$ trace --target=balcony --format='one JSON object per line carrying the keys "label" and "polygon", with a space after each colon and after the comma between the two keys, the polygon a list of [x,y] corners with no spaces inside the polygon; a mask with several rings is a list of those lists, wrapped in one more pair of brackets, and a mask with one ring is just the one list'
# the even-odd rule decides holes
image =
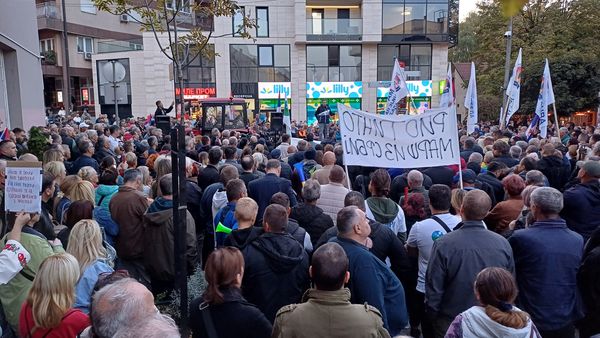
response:
{"label": "balcony", "polygon": [[136,51],[143,50],[143,43],[142,39],[126,40],[110,40],[99,40],[97,43],[97,54],[108,53],[121,52]]}
{"label": "balcony", "polygon": [[55,1],[47,1],[45,2],[37,3],[36,6],[38,26],[39,30],[45,29],[58,30],[62,30],[62,17],[60,8]]}
{"label": "balcony", "polygon": [[306,34],[307,41],[362,41],[362,18],[346,19],[330,18],[318,19],[308,18],[306,26],[307,29]]}

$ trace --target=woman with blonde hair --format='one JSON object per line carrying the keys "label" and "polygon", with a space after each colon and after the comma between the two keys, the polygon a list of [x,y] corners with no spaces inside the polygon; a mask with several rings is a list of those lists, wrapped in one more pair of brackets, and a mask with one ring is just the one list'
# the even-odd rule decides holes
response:
{"label": "woman with blonde hair", "polygon": [[86,200],[90,201],[95,206],[95,198],[94,187],[92,183],[88,181],[81,180],[73,186],[68,194],[69,197],[72,202],[77,201]]}
{"label": "woman with blonde hair", "polygon": [[503,337],[526,338],[542,338],[532,321],[530,315],[513,305],[518,293],[517,285],[512,274],[503,268],[495,267],[490,267],[479,272],[474,283],[474,292],[480,305],[472,307],[458,315],[451,324],[446,333],[445,338],[480,337],[499,338]]}
{"label": "woman with blonde hair", "polygon": [[113,272],[113,270],[108,261],[108,256],[103,244],[101,229],[96,221],[87,219],[83,219],[76,223],[70,233],[67,248],[67,252],[75,257],[79,264],[79,269],[81,276],[76,285],[76,296],[74,308],[78,309],[85,313],[89,313],[92,293],[100,274]]}
{"label": "woman with blonde hair", "polygon": [[49,162],[44,165],[44,170],[54,175],[56,184],[60,186],[66,177],[66,169],[64,163],[65,162],[55,161],[51,161],[53,162]]}
{"label": "woman with blonde hair", "polygon": [[456,188],[452,190],[451,196],[451,200],[452,214],[457,215],[461,208],[463,203],[464,196],[466,195],[466,191],[462,189],[458,188]]}
{"label": "woman with blonde hair", "polygon": [[93,184],[93,187],[96,187],[98,184],[98,174],[95,169],[90,166],[85,166],[81,168],[80,168],[77,174],[81,179],[89,182]]}
{"label": "woman with blonde hair", "polygon": [[62,150],[53,148],[46,150],[43,154],[43,163],[44,165],[54,161],[63,162],[64,162],[65,158],[63,153]]}
{"label": "woman with blonde hair", "polygon": [[149,197],[150,195],[152,182],[152,178],[150,174],[149,168],[146,166],[140,166],[136,168],[142,173],[143,193],[145,197]]}
{"label": "woman with blonde hair", "polygon": [[45,337],[49,338],[56,337],[75,337],[90,325],[89,317],[81,311],[73,308],[75,297],[75,285],[80,276],[77,260],[72,255],[65,253],[48,256],[42,263],[33,283],[26,300],[21,309],[19,320],[19,333],[21,337],[38,338]]}
{"label": "woman with blonde hair", "polygon": [[156,198],[162,195],[158,182],[160,181],[160,178],[167,174],[171,173],[172,169],[171,162],[171,157],[164,155],[160,155],[154,163],[154,170],[156,174],[156,178],[153,184],[151,189],[152,194],[151,198]]}

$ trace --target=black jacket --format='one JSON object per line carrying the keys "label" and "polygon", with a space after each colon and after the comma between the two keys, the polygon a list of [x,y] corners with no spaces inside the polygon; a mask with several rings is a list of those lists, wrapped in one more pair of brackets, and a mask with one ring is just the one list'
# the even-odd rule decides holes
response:
{"label": "black jacket", "polygon": [[243,180],[247,189],[250,182],[259,178],[261,177],[256,173],[248,172],[242,172],[239,176],[240,179]]}
{"label": "black jacket", "polygon": [[110,156],[111,157],[113,157],[117,162],[117,158],[115,153],[111,150],[102,148],[97,150],[94,155],[94,159],[99,163],[101,163],[103,159]]}
{"label": "black jacket", "polygon": [[309,277],[308,272],[309,262],[308,255],[300,244],[290,234],[265,233],[255,240],[243,250],[245,266],[242,288],[244,297],[250,302],[256,305],[265,315],[269,321],[273,321],[278,310],[287,304],[299,303],[304,292],[309,286]]}
{"label": "black jacket", "polygon": [[585,306],[585,316],[578,324],[581,336],[586,337],[600,333],[600,228],[598,228],[592,236],[585,247],[583,259],[577,277],[578,286]]}
{"label": "black jacket", "polygon": [[543,156],[537,163],[537,169],[543,173],[548,180],[550,186],[558,190],[563,191],[565,184],[567,183],[570,176],[570,165],[568,165],[562,160],[564,159],[554,156]]}
{"label": "black jacket", "polygon": [[492,160],[495,162],[503,163],[509,168],[511,168],[519,164],[519,160],[511,157],[507,155],[504,156],[496,157]]}
{"label": "black jacket", "polygon": [[195,181],[186,180],[186,189],[185,191],[187,208],[190,213],[193,217],[197,233],[199,226],[202,230],[202,215],[200,203],[201,203],[202,191]]}
{"label": "black jacket", "polygon": [[322,209],[314,205],[307,204],[303,203],[293,208],[291,212],[290,217],[298,222],[299,226],[305,229],[311,237],[311,241],[314,247],[324,232],[331,227],[334,226],[333,221],[329,216],[324,213]]}
{"label": "black jacket", "polygon": [[258,216],[255,225],[260,225],[262,220],[262,216],[266,207],[270,204],[270,200],[273,195],[278,192],[282,192],[287,194],[290,200],[290,206],[295,206],[297,202],[296,196],[291,186],[291,182],[287,179],[281,178],[274,174],[270,173],[259,179],[254,180],[248,184],[248,196],[256,201],[258,205]]}
{"label": "black jacket", "polygon": [[504,189],[500,180],[492,173],[488,171],[489,172],[479,174],[477,177],[477,180],[486,184],[492,189],[493,193],[493,199],[491,195],[490,197],[492,200],[493,204],[492,206],[504,200],[504,196],[505,194]]}
{"label": "black jacket", "polygon": [[233,230],[224,240],[224,246],[230,246],[238,248],[239,250],[243,250],[256,239],[263,234],[263,227],[249,227],[251,228]]}
{"label": "black jacket", "polygon": [[209,164],[208,166],[203,169],[200,173],[198,177],[198,185],[203,191],[210,185],[214,183],[216,183],[220,181],[220,177],[218,168],[214,166]]}
{"label": "black jacket", "polygon": [[[202,338],[209,337],[204,319],[203,311],[208,311],[215,330],[220,338],[241,338],[245,337],[252,338],[266,338],[271,337],[272,325],[258,308],[244,299],[241,294],[239,289],[223,289],[224,302],[216,305],[211,305],[204,309],[203,298],[196,298],[190,305],[190,326],[193,338]],[[203,310],[200,309],[202,304]]]}
{"label": "black jacket", "polygon": [[596,229],[600,229],[600,183],[597,180],[583,184],[578,184],[566,190],[563,195],[564,202],[564,206],[560,214],[563,219],[567,222],[567,226],[572,230],[580,234],[586,241]]}
{"label": "black jacket", "polygon": [[99,172],[99,166],[97,161],[93,158],[85,155],[80,155],[72,164],[71,170],[69,174],[72,175],[77,175],[78,171],[83,167],[88,166],[92,167],[98,174]]}
{"label": "black jacket", "polygon": [[443,184],[452,187],[453,179],[454,175],[454,171],[448,167],[444,166],[439,167],[432,167],[425,170],[422,173],[430,177],[433,184]]}

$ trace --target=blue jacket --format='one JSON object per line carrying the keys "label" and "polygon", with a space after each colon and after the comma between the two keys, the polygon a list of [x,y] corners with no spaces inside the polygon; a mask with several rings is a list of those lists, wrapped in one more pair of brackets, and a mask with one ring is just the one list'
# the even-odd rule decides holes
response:
{"label": "blue jacket", "polygon": [[227,233],[220,232],[216,232],[216,230],[219,223],[228,228],[232,230],[237,230],[238,228],[237,220],[234,216],[236,206],[236,202],[228,202],[225,207],[221,208],[217,213],[214,219],[213,224],[213,229],[216,233],[215,239],[216,243],[216,247],[219,248],[224,245],[224,241],[227,236]]}
{"label": "blue jacket", "polygon": [[90,312],[90,307],[92,299],[92,293],[100,274],[108,272],[108,273],[113,272],[113,269],[101,260],[97,260],[93,263],[86,267],[76,285],[76,297],[74,307],[82,311],[87,314]]}
{"label": "blue jacket", "polygon": [[545,331],[563,328],[581,317],[579,306],[576,275],[582,259],[583,247],[583,240],[580,235],[568,229],[566,223],[562,218],[535,222],[528,228],[515,231],[508,241],[513,249],[519,293],[517,301],[517,305],[523,310],[529,313],[538,328]]}
{"label": "blue jacket", "polygon": [[339,237],[335,237],[330,241],[337,243],[342,246],[348,257],[349,263],[350,280],[348,286],[351,292],[351,302],[354,304],[363,304],[366,302],[380,311],[383,318],[384,326],[389,332],[391,336],[397,335],[408,324],[408,317],[403,287],[399,280],[390,269],[364,246],[352,240]]}
{"label": "blue jacket", "polygon": [[99,168],[98,163],[94,158],[84,155],[80,155],[72,164],[71,171],[68,173],[75,176],[81,168],[86,166],[90,166],[95,169],[98,174],[99,172]]}
{"label": "blue jacket", "polygon": [[600,228],[600,208],[597,207],[600,205],[600,184],[597,180],[584,184],[578,184],[565,191],[563,196],[564,202],[564,206],[561,212],[561,216],[567,222],[567,226],[572,230],[582,235],[585,242],[589,238],[591,234],[595,229]]}
{"label": "blue jacket", "polygon": [[107,207],[99,206],[94,208],[93,213],[93,217],[98,223],[101,228],[103,228],[106,236],[105,240],[112,246],[115,246],[115,239],[119,232],[119,225],[113,220],[109,210]]}

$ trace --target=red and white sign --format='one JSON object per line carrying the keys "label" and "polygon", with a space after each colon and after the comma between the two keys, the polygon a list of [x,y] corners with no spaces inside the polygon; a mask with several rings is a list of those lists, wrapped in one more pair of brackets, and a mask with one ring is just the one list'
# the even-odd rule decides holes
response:
{"label": "red and white sign", "polygon": [[[216,97],[216,88],[212,87],[204,87],[200,88],[184,88],[183,91],[184,100],[198,100],[207,98],[212,97]],[[176,95],[180,95],[180,89],[176,87]]]}

